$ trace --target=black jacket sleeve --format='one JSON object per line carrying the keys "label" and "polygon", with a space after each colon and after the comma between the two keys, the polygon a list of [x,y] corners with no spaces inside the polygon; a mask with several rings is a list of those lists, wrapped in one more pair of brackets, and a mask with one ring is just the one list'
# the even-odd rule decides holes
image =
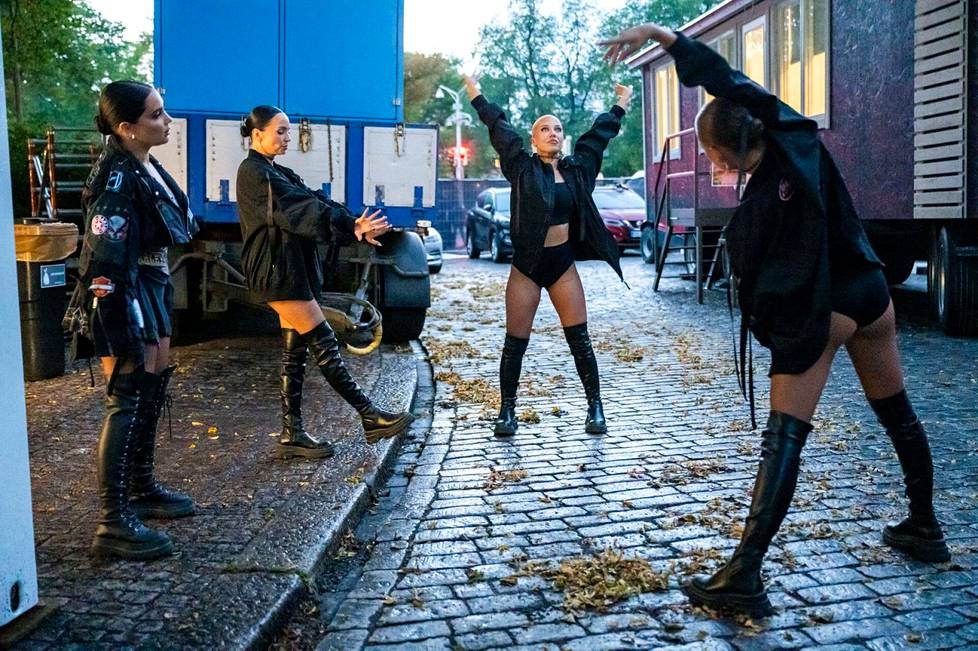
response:
{"label": "black jacket sleeve", "polygon": [[472,100],[471,104],[476,110],[480,119],[489,129],[491,144],[500,157],[500,166],[504,177],[513,184],[522,170],[530,161],[530,156],[525,149],[523,138],[508,121],[502,109],[497,105],[490,103],[482,94]]}
{"label": "black jacket sleeve", "polygon": [[621,120],[625,114],[625,110],[616,104],[610,111],[597,116],[591,128],[579,137],[574,148],[574,154],[585,169],[587,181],[593,191],[594,182],[602,166],[603,154],[609,143],[619,132],[621,125]]}
{"label": "black jacket sleeve", "polygon": [[678,32],[677,39],[667,50],[675,60],[679,80],[687,87],[702,86],[713,96],[730,99],[746,107],[753,116],[761,120],[769,129],[803,129],[815,132],[818,126],[814,121],[803,116],[741,72],[730,67],[726,60],[711,48]]}
{"label": "black jacket sleeve", "polygon": [[353,232],[353,218],[350,212],[340,204],[325,201],[311,190],[276,168],[253,164],[243,164],[239,169],[237,184],[239,202],[249,202],[251,210],[264,216],[264,220],[286,232],[297,236],[324,242],[332,239],[332,226],[336,226],[339,230]]}

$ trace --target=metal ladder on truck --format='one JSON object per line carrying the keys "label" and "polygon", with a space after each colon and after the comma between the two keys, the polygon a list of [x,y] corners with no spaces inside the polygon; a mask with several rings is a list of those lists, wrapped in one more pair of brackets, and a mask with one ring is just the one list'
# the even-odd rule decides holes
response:
{"label": "metal ladder on truck", "polygon": [[98,157],[101,147],[94,131],[88,128],[68,127],[50,127],[44,138],[31,138],[27,141],[31,213],[31,218],[52,221],[72,222],[80,225],[83,220],[81,205],[81,194],[88,174]]}
{"label": "metal ladder on truck", "polygon": [[[701,170],[698,142],[693,127],[665,136],[654,186],[655,212],[654,234],[657,239],[661,225],[665,225],[665,236],[660,247],[655,247],[656,274],[652,291],[657,291],[662,277],[687,278],[692,274],[696,283],[696,299],[699,304],[704,303],[703,287],[712,284],[712,278],[721,261],[723,229],[732,217],[735,208],[707,208],[700,205],[700,177],[710,177],[710,170]],[[673,142],[691,135],[691,146],[694,153],[692,169],[672,171],[671,164]],[[692,184],[692,207],[673,208],[672,204],[673,184],[682,179],[689,179]],[[664,265],[680,265],[684,268],[680,273],[664,277]],[[671,240],[679,228],[684,235],[683,244],[675,247]],[[671,251],[679,251],[682,255],[682,260],[667,260]],[[706,244],[703,239],[708,234],[717,236],[717,241]],[[688,235],[692,231],[694,241],[690,244]],[[710,267],[705,267],[708,254]],[[688,270],[691,264],[695,267],[693,271]]]}

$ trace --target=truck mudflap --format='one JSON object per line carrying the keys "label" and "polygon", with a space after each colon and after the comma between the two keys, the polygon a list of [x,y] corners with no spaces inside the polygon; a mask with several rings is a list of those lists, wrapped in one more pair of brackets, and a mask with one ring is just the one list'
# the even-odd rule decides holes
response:
{"label": "truck mudflap", "polygon": [[430,306],[430,279],[425,248],[421,237],[415,232],[406,230],[389,232],[381,239],[382,247],[374,250],[382,269],[381,278],[380,306],[382,312],[387,308],[417,308],[424,309]]}

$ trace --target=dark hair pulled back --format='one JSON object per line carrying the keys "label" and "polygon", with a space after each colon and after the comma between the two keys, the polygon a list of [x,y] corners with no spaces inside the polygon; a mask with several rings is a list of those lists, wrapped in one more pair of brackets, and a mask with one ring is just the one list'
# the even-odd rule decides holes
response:
{"label": "dark hair pulled back", "polygon": [[763,123],[752,115],[744,106],[727,98],[717,97],[705,105],[697,117],[696,124],[698,136],[707,144],[724,148],[735,153],[740,151],[742,135],[746,135],[746,145],[748,150],[752,149],[760,142],[765,129]]}
{"label": "dark hair pulled back", "polygon": [[263,130],[274,117],[284,111],[273,105],[260,105],[253,108],[248,115],[242,121],[240,128],[241,137],[250,137],[253,129]]}
{"label": "dark hair pulled back", "polygon": [[142,82],[130,80],[112,81],[102,89],[98,103],[98,113],[95,117],[95,124],[99,132],[104,135],[113,135],[120,122],[136,123],[145,110],[146,99],[153,90],[152,86]]}

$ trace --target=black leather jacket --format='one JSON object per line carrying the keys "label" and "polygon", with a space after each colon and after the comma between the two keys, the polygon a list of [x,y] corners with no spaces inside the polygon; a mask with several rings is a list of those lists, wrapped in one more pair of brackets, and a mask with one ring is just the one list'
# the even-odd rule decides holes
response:
{"label": "black leather jacket", "polygon": [[[150,160],[177,201],[173,200],[135,157],[122,147],[115,136],[110,136],[102,153],[91,171],[82,194],[82,205],[85,216],[85,230],[79,262],[79,280],[86,292],[77,292],[85,304],[89,325],[97,327],[108,342],[112,356],[142,359],[142,344],[132,305],[135,299],[139,256],[171,245],[188,243],[199,230],[185,195],[174,180],[151,155]],[[96,289],[109,292],[97,301],[92,301]]]}
{"label": "black leather jacket", "polygon": [[[480,95],[471,101],[481,120],[489,129],[491,142],[499,156],[502,173],[511,185],[511,237],[514,249],[514,259],[520,259],[529,272],[533,272],[539,259],[551,221],[554,202],[555,178],[552,166],[524,149],[524,140],[508,121],[502,109]],[[579,211],[579,220],[570,220],[570,237],[577,260],[601,259],[607,262],[622,279],[618,247],[605,226],[591,196],[607,145],[618,133],[625,110],[616,105],[610,111],[599,115],[589,130],[577,139],[573,155],[562,158],[558,163],[558,169],[574,195]]]}
{"label": "black leather jacket", "polygon": [[734,273],[740,278],[739,299],[745,322],[760,343],[772,350],[773,373],[801,374],[819,359],[828,340],[831,310],[830,280],[834,272],[878,268],[882,266],[869,243],[844,182],[831,157],[817,135],[817,123],[801,115],[740,72],[707,46],[677,33],[678,40],[667,49],[676,61],[678,77],[685,86],[703,86],[710,94],[738,102],[764,123],[767,149],[727,229],[726,241]]}

